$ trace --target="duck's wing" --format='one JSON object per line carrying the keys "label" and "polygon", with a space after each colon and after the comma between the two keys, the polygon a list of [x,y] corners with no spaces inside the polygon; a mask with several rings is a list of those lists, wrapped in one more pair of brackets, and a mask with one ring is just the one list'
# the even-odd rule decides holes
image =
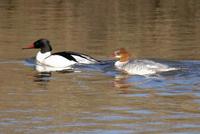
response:
{"label": "duck's wing", "polygon": [[63,57],[69,60],[74,61],[78,63],[85,63],[83,64],[95,63],[99,62],[99,61],[88,55],[80,53],[68,51],[65,51],[61,52],[54,53],[51,55],[58,55]]}

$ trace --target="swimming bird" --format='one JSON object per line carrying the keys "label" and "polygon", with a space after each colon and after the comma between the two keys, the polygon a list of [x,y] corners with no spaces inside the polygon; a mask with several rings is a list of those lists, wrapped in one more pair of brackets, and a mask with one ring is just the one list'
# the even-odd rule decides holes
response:
{"label": "swimming bird", "polygon": [[123,48],[117,49],[119,50],[114,51],[113,56],[117,59],[118,59],[114,64],[116,68],[125,72],[132,75],[147,75],[154,74],[160,72],[164,72],[168,71],[177,70],[176,68],[170,67],[167,65],[152,61],[153,60],[149,60],[143,59],[145,60],[134,59],[130,59],[130,54]]}
{"label": "swimming bird", "polygon": [[66,51],[58,52],[52,54],[52,48],[50,44],[50,41],[46,39],[39,39],[32,44],[22,49],[40,49],[40,51],[36,54],[36,58],[37,64],[42,65],[48,66],[52,67],[63,68],[69,67],[76,64],[92,64],[100,62],[92,57],[85,54],[70,51]]}

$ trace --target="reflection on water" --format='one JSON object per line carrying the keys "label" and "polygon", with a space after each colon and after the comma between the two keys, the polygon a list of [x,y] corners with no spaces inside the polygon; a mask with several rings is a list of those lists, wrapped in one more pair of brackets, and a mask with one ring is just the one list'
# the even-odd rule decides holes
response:
{"label": "reflection on water", "polygon": [[[129,76],[127,75],[116,75],[114,81],[114,86],[118,88],[124,89],[125,87],[125,89],[130,87],[133,86],[134,86],[134,84],[130,82],[127,82],[127,80]],[[134,77],[136,76],[131,76]]]}
{"label": "reflection on water", "polygon": [[[199,133],[200,129],[200,94],[199,90],[200,84],[200,57],[199,49],[200,37],[200,1],[196,0],[179,0],[175,1],[153,0],[149,2],[141,0],[86,0],[82,1],[76,0],[35,1],[13,0],[9,1],[3,0],[0,3],[0,75],[0,133],[12,134],[19,133],[43,134],[56,133],[70,133],[75,134],[80,133],[121,134],[144,133],[152,134],[159,133],[176,133],[183,134],[187,133],[194,134]],[[53,45],[53,52],[67,50],[85,53],[99,59],[107,60],[110,54],[117,48],[123,47],[128,49],[133,54],[133,58],[152,58],[182,69],[177,71],[167,72],[149,76],[129,76],[120,72],[114,68],[112,60],[100,65],[91,65],[77,66],[74,72],[37,72],[33,57],[37,53],[34,51],[22,51],[21,48],[39,38],[46,38],[50,40]]]}
{"label": "reflection on water", "polygon": [[51,79],[51,72],[40,72],[42,73],[37,73],[39,74],[35,75],[35,79],[34,82],[49,82]]}

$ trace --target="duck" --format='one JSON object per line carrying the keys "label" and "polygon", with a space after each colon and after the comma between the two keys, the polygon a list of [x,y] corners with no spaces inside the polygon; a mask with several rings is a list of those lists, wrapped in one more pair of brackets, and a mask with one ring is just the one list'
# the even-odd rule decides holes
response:
{"label": "duck", "polygon": [[67,68],[72,66],[76,64],[93,64],[101,62],[92,57],[88,55],[76,52],[68,51],[64,51],[53,53],[52,52],[52,47],[49,40],[45,39],[40,39],[25,47],[21,49],[41,49],[37,52],[36,57],[36,64],[40,65],[49,66],[47,67],[63,68]]}
{"label": "duck", "polygon": [[133,59],[129,58],[131,57],[127,50],[124,48],[120,48],[115,51],[114,52],[112,56],[118,60],[114,62],[114,65],[117,69],[127,73],[131,75],[150,75],[162,72],[173,71],[173,70],[177,70],[177,68],[171,67],[167,66],[169,65],[159,63],[151,60],[141,59]]}

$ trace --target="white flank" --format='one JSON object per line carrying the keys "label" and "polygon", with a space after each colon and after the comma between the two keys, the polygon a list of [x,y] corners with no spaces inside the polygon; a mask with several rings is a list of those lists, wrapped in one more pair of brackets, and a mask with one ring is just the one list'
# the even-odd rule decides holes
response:
{"label": "white flank", "polygon": [[145,60],[133,60],[135,61],[121,62],[119,61],[115,62],[116,69],[117,68],[121,70],[125,71],[129,74],[138,75],[147,75],[154,74],[159,72],[163,72],[177,70],[179,69],[175,68],[171,68],[166,65],[159,63],[153,62],[155,61]]}
{"label": "white flank", "polygon": [[39,64],[46,65],[52,67],[64,68],[75,64],[77,62],[69,60],[59,55],[51,55],[51,53],[49,52],[44,53],[38,52],[36,58],[36,59]]}

